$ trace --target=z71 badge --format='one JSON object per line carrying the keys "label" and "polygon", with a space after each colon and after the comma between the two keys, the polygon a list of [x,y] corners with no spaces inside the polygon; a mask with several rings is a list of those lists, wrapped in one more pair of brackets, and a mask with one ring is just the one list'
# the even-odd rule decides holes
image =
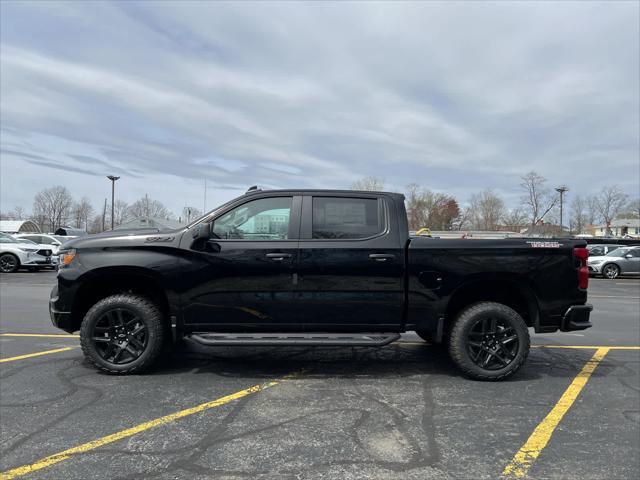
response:
{"label": "z71 badge", "polygon": [[154,242],[169,242],[173,241],[175,237],[173,236],[152,236],[146,238],[145,242],[149,243]]}

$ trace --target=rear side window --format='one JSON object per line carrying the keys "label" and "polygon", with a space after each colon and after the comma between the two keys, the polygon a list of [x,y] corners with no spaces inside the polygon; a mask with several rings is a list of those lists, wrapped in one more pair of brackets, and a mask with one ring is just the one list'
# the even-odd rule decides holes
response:
{"label": "rear side window", "polygon": [[383,232],[383,218],[377,199],[363,198],[313,197],[312,239],[360,239],[374,236]]}

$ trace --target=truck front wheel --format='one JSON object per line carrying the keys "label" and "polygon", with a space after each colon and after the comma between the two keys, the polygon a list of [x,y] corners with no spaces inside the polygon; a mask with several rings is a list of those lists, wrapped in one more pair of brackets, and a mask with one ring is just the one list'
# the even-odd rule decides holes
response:
{"label": "truck front wheel", "polygon": [[118,294],[99,300],[86,314],[81,325],[80,336],[82,349],[86,357],[99,369],[112,374],[126,374],[141,371],[151,366],[161,354],[165,343],[165,327],[162,314],[158,307],[147,298],[132,294]]}
{"label": "truck front wheel", "polygon": [[530,347],[530,338],[526,324],[522,318],[517,312],[505,305],[493,302],[481,302],[469,306],[458,314],[452,329],[449,340],[449,351],[452,359],[467,377],[482,380],[501,380],[513,374],[522,366],[528,355]]}

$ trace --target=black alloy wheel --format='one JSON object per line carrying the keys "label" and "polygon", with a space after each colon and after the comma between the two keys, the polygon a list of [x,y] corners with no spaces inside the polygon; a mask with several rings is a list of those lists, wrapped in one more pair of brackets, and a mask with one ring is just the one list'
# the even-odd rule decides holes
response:
{"label": "black alloy wheel", "polygon": [[467,348],[469,355],[473,362],[480,367],[487,370],[497,370],[506,367],[515,359],[519,346],[518,336],[515,332],[514,327],[507,321],[501,318],[491,317],[486,317],[476,321],[475,325],[472,326],[468,333]]}
{"label": "black alloy wheel", "polygon": [[100,300],[88,310],[82,322],[80,329],[81,347],[87,359],[97,368],[111,374],[126,374],[143,371],[153,365],[161,355],[170,337],[165,316],[154,301],[148,298],[132,293],[123,293],[110,296]]}
{"label": "black alloy wheel", "polygon": [[522,317],[514,310],[506,305],[495,302],[485,301],[470,305],[458,314],[451,328],[449,338],[449,352],[452,359],[465,375],[471,378],[479,380],[501,380],[513,374],[520,368],[527,358],[530,347],[530,339],[527,325]]}
{"label": "black alloy wheel", "polygon": [[93,327],[92,341],[98,354],[107,362],[118,365],[130,363],[140,357],[147,347],[148,340],[147,327],[133,311],[122,308],[115,308],[105,312],[98,318]]}
{"label": "black alloy wheel", "polygon": [[0,272],[5,273],[12,273],[18,270],[20,262],[17,257],[9,253],[7,253],[0,256]]}

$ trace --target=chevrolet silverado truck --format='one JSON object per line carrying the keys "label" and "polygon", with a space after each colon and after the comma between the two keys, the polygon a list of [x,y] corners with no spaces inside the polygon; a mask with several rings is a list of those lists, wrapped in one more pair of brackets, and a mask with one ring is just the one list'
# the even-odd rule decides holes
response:
{"label": "chevrolet silverado truck", "polygon": [[454,363],[471,379],[500,380],[516,372],[526,360],[530,346],[529,327],[539,333],[589,329],[592,306],[587,303],[588,274],[586,241],[570,239],[504,239],[494,240],[410,238],[403,195],[397,193],[324,190],[259,190],[253,187],[246,194],[219,207],[182,229],[169,231],[123,231],[85,237],[64,243],[56,285],[51,294],[49,307],[52,324],[67,332],[79,331],[84,355],[98,368],[108,373],[123,374],[141,371],[153,365],[167,346],[186,337],[203,345],[286,346],[383,346],[399,339],[402,332],[413,331],[429,343],[446,346]]}

